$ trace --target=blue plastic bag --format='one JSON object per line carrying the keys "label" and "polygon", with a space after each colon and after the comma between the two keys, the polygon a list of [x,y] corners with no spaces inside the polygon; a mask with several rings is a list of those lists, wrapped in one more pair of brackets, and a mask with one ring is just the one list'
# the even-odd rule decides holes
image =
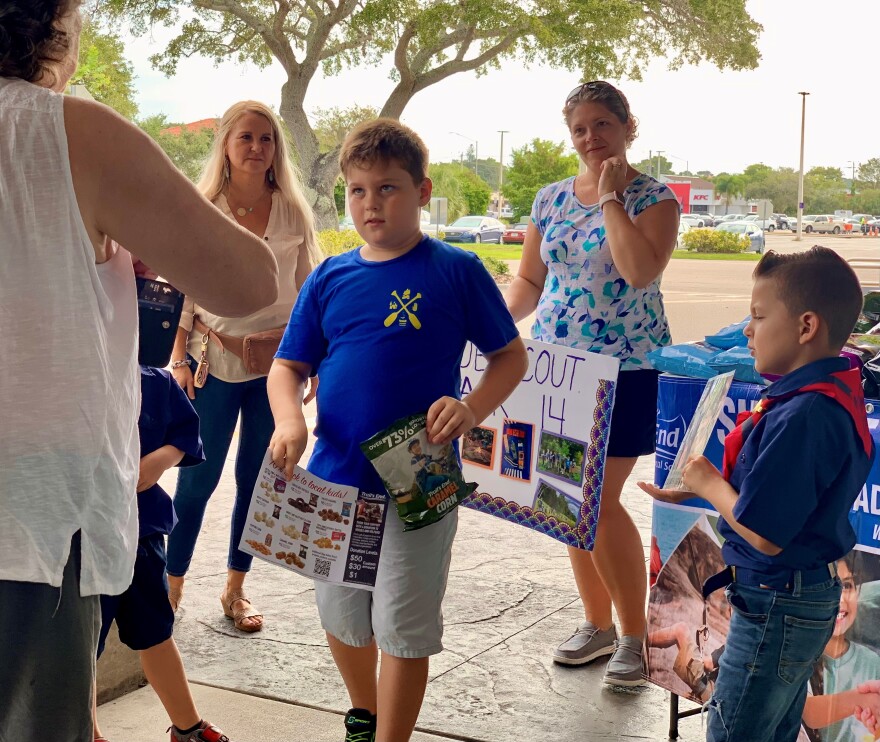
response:
{"label": "blue plastic bag", "polygon": [[698,342],[666,346],[649,352],[647,356],[652,365],[656,370],[684,376],[707,379],[715,376],[720,372],[709,366],[709,361],[719,353],[719,349],[705,343]]}
{"label": "blue plastic bag", "polygon": [[755,369],[755,361],[747,347],[735,347],[716,354],[709,362],[710,367],[718,374],[733,371],[735,380],[760,384],[768,383]]}
{"label": "blue plastic bag", "polygon": [[746,347],[748,340],[743,332],[750,319],[747,318],[742,321],[728,326],[722,329],[715,334],[711,335],[705,337],[705,342],[718,348],[724,350],[736,347]]}

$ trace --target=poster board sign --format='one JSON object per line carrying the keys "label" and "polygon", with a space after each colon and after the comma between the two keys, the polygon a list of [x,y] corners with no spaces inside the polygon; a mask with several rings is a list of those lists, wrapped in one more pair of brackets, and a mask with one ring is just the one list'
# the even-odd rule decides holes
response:
{"label": "poster board sign", "polygon": [[251,499],[245,527],[239,547],[243,551],[263,560],[310,578],[330,583],[371,590],[375,584],[384,523],[389,503],[385,496],[359,492],[357,488],[330,483],[297,466],[290,481],[284,478],[283,471],[273,464],[267,450]]}
{"label": "poster board sign", "polygon": [[664,485],[667,489],[684,490],[682,477],[685,465],[692,456],[703,455],[724,405],[726,395],[733,380],[734,372],[730,372],[710,378],[707,382],[692,419],[692,424],[688,427],[677,453]]}
{"label": "poster board sign", "polygon": [[[523,380],[503,405],[478,426],[465,434],[460,442],[465,479],[478,482],[478,489],[462,505],[526,526],[574,547],[591,550],[594,544],[609,429],[619,364],[616,358],[531,340],[526,341],[530,366]],[[473,345],[467,345],[461,364],[463,398],[478,384],[487,361]]]}
{"label": "poster board sign", "polygon": [[[710,698],[729,627],[731,610],[722,591],[715,591],[704,604],[699,588],[704,580],[724,568],[721,552],[723,540],[718,531],[718,514],[704,501],[696,497],[681,504],[654,503],[651,549],[651,587],[649,600],[647,654],[649,680],[671,692],[701,704]],[[813,669],[799,742],[873,742],[880,734],[880,729],[869,729],[853,714],[853,692],[864,683],[880,680],[880,465],[876,456],[867,481],[849,513],[858,541],[856,548],[836,564],[844,590],[833,634],[820,661]],[[674,455],[690,424],[705,381],[663,375],[659,385],[656,483],[662,486]],[[752,409],[760,397],[761,387],[733,381],[704,454],[720,469],[725,435],[732,430],[737,413]],[[869,427],[876,446],[880,449],[880,402],[867,401]],[[880,693],[861,693],[863,705],[880,703]]]}

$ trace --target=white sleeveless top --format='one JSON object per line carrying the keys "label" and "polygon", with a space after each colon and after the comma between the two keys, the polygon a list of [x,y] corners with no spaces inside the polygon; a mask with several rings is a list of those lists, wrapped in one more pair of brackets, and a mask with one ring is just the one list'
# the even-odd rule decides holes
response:
{"label": "white sleeveless top", "polygon": [[73,534],[82,530],[81,596],[124,592],[131,582],[138,537],[136,497],[139,457],[137,429],[140,395],[137,355],[137,305],[131,256],[121,248],[107,263],[95,265],[95,254],[76,202],[69,163],[62,96],[21,80],[0,79],[0,257],[0,579],[60,585]]}

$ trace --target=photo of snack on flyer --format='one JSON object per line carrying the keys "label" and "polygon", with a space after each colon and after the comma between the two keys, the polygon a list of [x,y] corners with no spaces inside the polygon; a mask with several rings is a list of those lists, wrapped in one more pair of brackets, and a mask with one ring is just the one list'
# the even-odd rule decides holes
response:
{"label": "photo of snack on flyer", "polygon": [[452,442],[441,445],[429,443],[426,428],[426,414],[417,414],[400,419],[361,444],[361,449],[377,471],[395,505],[405,531],[415,530],[439,521],[478,487],[477,483],[465,483],[456,448]]}
{"label": "photo of snack on flyer", "polygon": [[386,495],[359,492],[357,488],[332,483],[313,475],[301,467],[296,467],[290,480],[285,479],[283,471],[275,466],[268,451],[252,494],[245,528],[239,548],[263,560],[312,579],[371,590],[375,584],[387,507]]}

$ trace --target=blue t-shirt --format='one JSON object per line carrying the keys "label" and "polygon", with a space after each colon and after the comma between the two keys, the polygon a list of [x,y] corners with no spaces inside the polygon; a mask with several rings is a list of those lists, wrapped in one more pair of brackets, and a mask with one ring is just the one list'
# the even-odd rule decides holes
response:
{"label": "blue t-shirt", "polygon": [[[140,365],[142,398],[138,427],[142,458],[165,445],[172,445],[184,452],[184,456],[178,466],[193,466],[204,461],[198,416],[183,390],[166,370]],[[157,484],[138,493],[139,539],[157,533],[169,534],[177,521],[171,497]]]}
{"label": "blue t-shirt", "polygon": [[[603,212],[598,204],[587,205],[580,202],[574,192],[575,177],[543,187],[537,194],[532,209],[531,218],[542,237],[540,253],[548,272],[537,308],[531,336],[541,341],[614,356],[620,360],[622,371],[652,368],[647,353],[672,342],[664,307],[659,278],[643,289],[628,284],[616,268],[606,236]],[[629,217],[634,219],[653,204],[677,198],[668,187],[648,175],[640,174],[629,183],[623,192],[624,206]]]}
{"label": "blue t-shirt", "polygon": [[[775,403],[762,415],[744,444],[730,478],[730,483],[739,494],[733,513],[738,522],[783,549],[777,556],[766,555],[751,546],[719,517],[719,532],[726,539],[722,551],[726,564],[758,570],[769,574],[788,569],[813,569],[838,559],[851,550],[857,541],[848,515],[870,471],[871,459],[866,455],[851,416],[840,403],[819,392],[805,392]],[[765,395],[771,399],[824,379],[830,374],[850,368],[846,358],[826,358],[806,365],[782,377],[766,390]]]}
{"label": "blue t-shirt", "polygon": [[306,363],[320,376],[317,400],[316,444],[308,468],[316,476],[374,493],[386,492],[378,474],[360,450],[359,444],[403,416],[425,412],[442,396],[460,397],[460,365],[466,341],[471,341],[484,355],[500,350],[519,335],[496,284],[477,256],[426,236],[411,251],[389,261],[373,262],[362,259],[360,248],[325,260],[308,278],[299,295],[276,357]]}

